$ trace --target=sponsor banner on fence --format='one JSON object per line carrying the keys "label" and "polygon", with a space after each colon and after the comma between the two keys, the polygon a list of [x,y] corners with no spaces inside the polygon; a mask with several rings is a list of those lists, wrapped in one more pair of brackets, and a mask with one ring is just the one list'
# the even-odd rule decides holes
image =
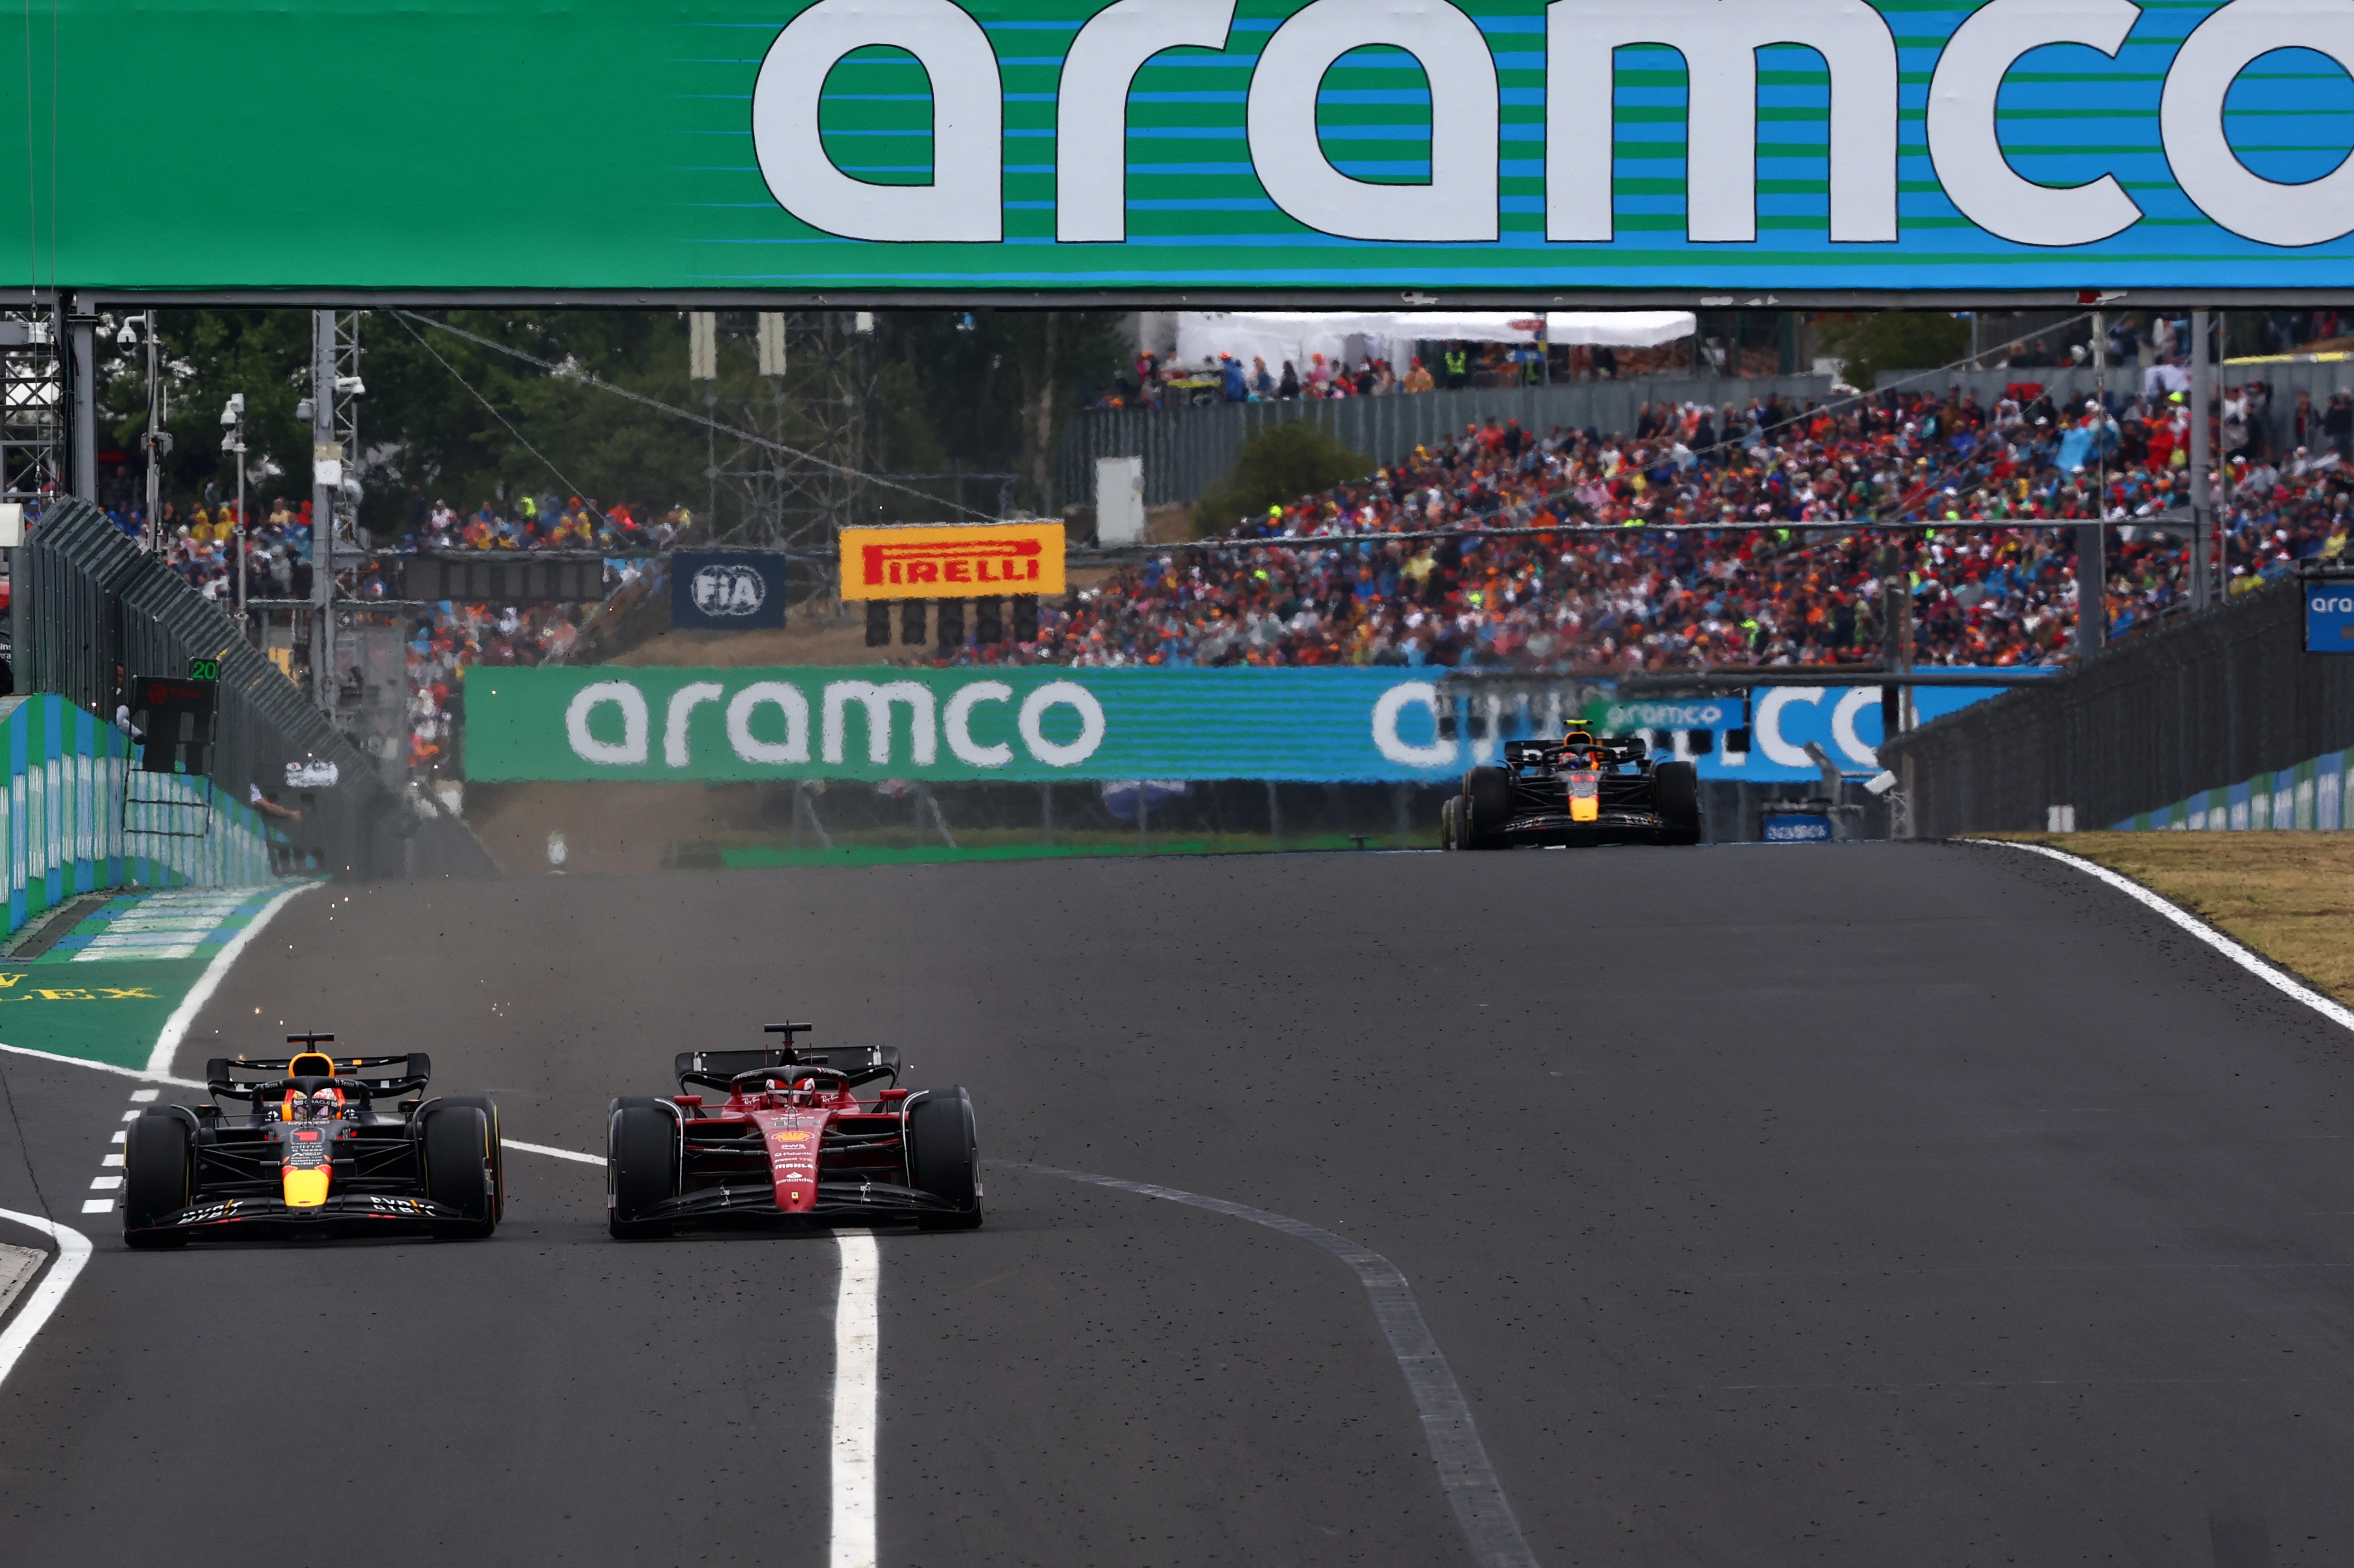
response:
{"label": "sponsor banner on fence", "polygon": [[[1309,781],[1442,781],[1497,758],[1501,741],[1524,732],[1510,724],[1456,726],[1470,734],[1442,733],[1437,671],[1394,669],[1205,670],[788,668],[727,670],[554,666],[469,670],[465,691],[465,763],[474,781],[564,780],[731,781],[794,778],[988,780],[1262,779]],[[1878,687],[1768,689],[1755,699],[1751,751],[1696,757],[1702,777],[1782,782],[1818,777],[1803,746],[1816,739],[1848,769],[1876,768]],[[1925,720],[1990,694],[1927,689],[1917,694]],[[1659,734],[1659,746],[1684,756],[1689,738]]]}
{"label": "sponsor banner on fence", "polygon": [[785,625],[786,559],[774,553],[681,551],[671,557],[672,620],[673,627],[716,630],[775,629]]}
{"label": "sponsor banner on fence", "polygon": [[2313,583],[2306,587],[2306,649],[2310,652],[2354,652],[2354,581]]}
{"label": "sponsor banner on fence", "polygon": [[1065,527],[1057,523],[963,525],[912,525],[844,528],[840,532],[842,598],[848,600],[1006,597],[1012,595],[1060,595],[1065,592]]}

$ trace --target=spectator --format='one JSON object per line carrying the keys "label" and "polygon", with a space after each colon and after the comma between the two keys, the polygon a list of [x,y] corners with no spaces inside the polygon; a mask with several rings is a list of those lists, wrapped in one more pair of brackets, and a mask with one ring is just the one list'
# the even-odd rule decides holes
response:
{"label": "spectator", "polygon": [[[1352,483],[1299,499],[1202,547],[1172,551],[1043,611],[1038,641],[960,654],[975,661],[1090,664],[1459,664],[1583,671],[1867,661],[1879,656],[1884,551],[1892,552],[1914,604],[1917,659],[1930,664],[2052,663],[2073,656],[2075,531],[2018,525],[2099,515],[2109,519],[2105,617],[2114,636],[2153,623],[2183,603],[2187,561],[2179,519],[2188,496],[2187,411],[2179,401],[2084,406],[2064,420],[2040,388],[2020,387],[1988,410],[1954,390],[1939,397],[1891,392],[1824,408],[1649,406],[1632,437],[1555,429],[1543,440],[1492,420]],[[2259,461],[2232,468],[2216,487],[2228,568],[2235,584],[2280,575],[2298,557],[2346,550],[2354,481],[2335,454],[2275,470]],[[1316,548],[1258,543],[1310,534],[1345,536]],[[1874,520],[1944,525],[1875,531]],[[1608,532],[1550,532],[1569,522]]]}

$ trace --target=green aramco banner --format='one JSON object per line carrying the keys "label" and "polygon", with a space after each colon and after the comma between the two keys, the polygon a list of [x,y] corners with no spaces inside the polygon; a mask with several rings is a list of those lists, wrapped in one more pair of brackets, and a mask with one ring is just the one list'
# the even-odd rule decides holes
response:
{"label": "green aramco banner", "polygon": [[1351,289],[1411,299],[1430,291],[1722,290],[1728,308],[1795,289],[2342,289],[2354,282],[2354,2],[2331,0],[309,0],[296,7],[207,0],[60,0],[30,9],[17,37],[27,112],[0,121],[0,249],[31,268],[19,287],[926,292]]}
{"label": "green aramco banner", "polygon": [[472,781],[563,780],[726,781],[790,779],[1055,781],[1122,779],[1441,779],[1460,772],[1466,749],[1439,733],[1437,687],[1423,673],[1405,670],[1081,670],[1049,668],[903,671],[887,668],[711,670],[608,667],[474,668],[465,678],[464,765]]}

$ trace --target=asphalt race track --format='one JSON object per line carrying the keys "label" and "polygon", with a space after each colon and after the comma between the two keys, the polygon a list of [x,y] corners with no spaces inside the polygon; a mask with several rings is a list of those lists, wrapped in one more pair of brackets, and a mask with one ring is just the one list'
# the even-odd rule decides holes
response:
{"label": "asphalt race track", "polygon": [[[983,1151],[1246,1202],[1363,1242],[1403,1268],[1463,1389],[1537,1562],[1569,1564],[2327,1564],[2354,1559],[2354,1041],[2117,895],[2065,867],[1989,848],[1860,846],[1446,856],[1377,854],[716,873],[338,888],[299,900],[236,966],[190,1033],[178,1069],[306,1027],[370,1049],[430,1048],[440,1089],[496,1093],[510,1137],[600,1154],[608,1096],[660,1091],[673,1050],[758,1043],[760,1022],[811,1017],[827,1038],[902,1044],[917,1085],[964,1083],[979,1103]],[[719,1235],[622,1245],[606,1238],[599,1169],[511,1154],[509,1222],[491,1242],[123,1251],[111,1220],[75,1213],[134,1083],[11,1056],[0,1128],[0,1205],[84,1225],[98,1255],[0,1391],[0,1561],[25,1566],[106,1562],[825,1565],[828,1446],[837,1248],[824,1237]],[[1120,1191],[995,1169],[982,1231],[881,1238],[878,1542],[880,1568],[1469,1563],[1402,1378],[1353,1276],[1328,1253],[1261,1225]]]}

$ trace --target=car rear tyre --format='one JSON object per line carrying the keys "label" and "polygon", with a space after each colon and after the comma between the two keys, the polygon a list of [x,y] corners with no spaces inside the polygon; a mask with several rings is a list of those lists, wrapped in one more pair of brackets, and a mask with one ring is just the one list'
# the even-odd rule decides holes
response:
{"label": "car rear tyre", "polygon": [[982,1222],[982,1186],[979,1174],[975,1123],[969,1094],[960,1086],[926,1092],[908,1111],[907,1136],[911,1185],[956,1206],[957,1213],[930,1213],[919,1217],[919,1227],[929,1230],[960,1230],[978,1227]]}
{"label": "car rear tyre", "polygon": [[426,1197],[432,1202],[456,1211],[461,1217],[456,1222],[443,1222],[436,1230],[437,1236],[457,1239],[481,1239],[493,1234],[498,1222],[497,1168],[491,1118],[476,1104],[454,1104],[447,1100],[426,1109],[421,1139]]}
{"label": "car rear tyre", "polygon": [[1511,813],[1511,792],[1509,774],[1501,768],[1483,767],[1469,769],[1464,777],[1459,812],[1461,835],[1465,848],[1479,849],[1496,847],[1496,837],[1509,822]]}
{"label": "car rear tyre", "polygon": [[133,1248],[159,1249],[184,1245],[188,1238],[184,1232],[159,1233],[143,1230],[154,1222],[187,1207],[192,1200],[192,1141],[186,1119],[173,1112],[152,1112],[135,1118],[125,1129],[124,1176],[122,1218],[125,1244]]}
{"label": "car rear tyre", "polygon": [[1447,798],[1441,803],[1440,846],[1443,851],[1453,852],[1462,848],[1459,827],[1463,798],[1459,795]]}
{"label": "car rear tyre", "polygon": [[667,1235],[672,1228],[666,1221],[641,1218],[647,1209],[676,1194],[678,1188],[678,1138],[676,1118],[657,1107],[650,1097],[630,1097],[614,1101],[609,1119],[609,1230],[617,1239]]}
{"label": "car rear tyre", "polygon": [[1697,844],[1702,838],[1702,820],[1696,765],[1683,760],[1659,763],[1655,774],[1656,804],[1670,843]]}

